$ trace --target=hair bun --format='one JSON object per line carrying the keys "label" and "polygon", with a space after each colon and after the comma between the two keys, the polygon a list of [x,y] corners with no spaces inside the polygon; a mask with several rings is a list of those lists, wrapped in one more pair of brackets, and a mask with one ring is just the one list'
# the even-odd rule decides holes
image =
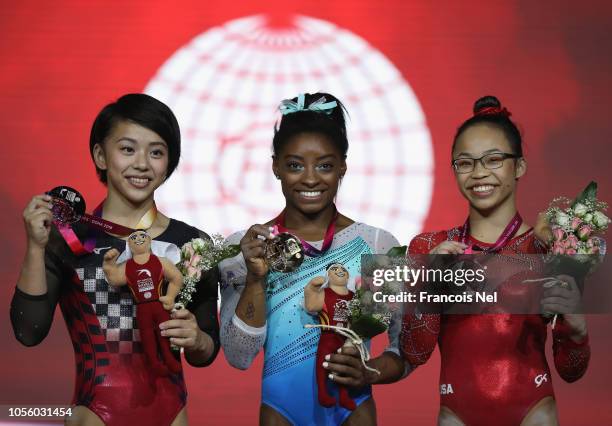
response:
{"label": "hair bun", "polygon": [[488,95],[480,98],[474,103],[473,109],[473,113],[476,115],[481,111],[487,108],[492,108],[501,109],[501,102],[494,96]]}

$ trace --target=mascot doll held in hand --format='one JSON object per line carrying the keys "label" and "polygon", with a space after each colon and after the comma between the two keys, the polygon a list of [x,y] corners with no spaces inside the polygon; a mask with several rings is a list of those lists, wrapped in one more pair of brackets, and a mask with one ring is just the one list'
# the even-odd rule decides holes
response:
{"label": "mascot doll held in hand", "polygon": [[[181,371],[181,363],[173,355],[168,338],[162,336],[159,324],[170,319],[169,311],[174,308],[175,300],[183,285],[183,278],[177,267],[165,257],[158,257],[151,252],[151,239],[145,230],[137,230],[128,236],[128,246],[133,256],[125,262],[118,264],[119,251],[115,249],[110,250],[104,255],[103,269],[109,284],[113,286],[121,286],[128,285],[133,295],[134,300],[137,306],[136,316],[142,344],[145,355],[153,370],[160,376],[164,376]],[[169,283],[166,294],[161,297],[162,285],[165,279]],[[161,360],[158,355],[158,347],[161,354]]]}
{"label": "mascot doll held in hand", "polygon": [[[348,289],[349,274],[347,269],[340,263],[332,263],[326,268],[327,278],[321,277],[314,277],[304,289],[305,308],[310,313],[318,313],[321,325],[347,327],[350,315],[349,302],[353,297],[353,292]],[[330,407],[336,405],[336,399],[329,392],[327,387],[328,381],[327,372],[322,365],[326,355],[334,353],[345,344],[345,338],[332,329],[322,328],[316,356],[316,373],[319,403],[323,406]],[[339,385],[339,402],[341,406],[349,410],[355,410],[356,404],[349,395],[348,390],[345,386]],[[329,284],[324,289],[325,284]]]}

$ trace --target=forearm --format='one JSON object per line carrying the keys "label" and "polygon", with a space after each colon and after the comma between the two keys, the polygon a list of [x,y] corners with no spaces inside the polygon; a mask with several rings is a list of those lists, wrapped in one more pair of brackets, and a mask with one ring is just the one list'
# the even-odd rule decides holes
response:
{"label": "forearm", "polygon": [[170,297],[174,301],[182,289],[182,281],[180,280],[174,280],[169,283],[166,293],[166,296]]}
{"label": "forearm", "polygon": [[320,287],[316,287],[311,285],[307,285],[304,290],[304,306],[307,312],[311,313],[315,313],[319,312],[323,309],[324,305],[324,292]]}
{"label": "forearm", "polygon": [[382,355],[369,361],[367,364],[371,367],[377,369],[381,373],[380,375],[373,372],[368,371],[368,375],[367,382],[370,384],[384,384],[393,383],[399,380],[405,375],[406,365],[403,359],[398,355],[389,351],[385,351]]}
{"label": "forearm", "polygon": [[17,288],[26,294],[33,296],[40,296],[47,293],[47,287],[45,265],[45,249],[28,245],[19,277],[17,283]]}
{"label": "forearm", "polygon": [[266,320],[265,280],[262,278],[259,279],[247,274],[245,287],[242,292],[235,311],[236,316],[248,326],[259,328],[265,326]]}

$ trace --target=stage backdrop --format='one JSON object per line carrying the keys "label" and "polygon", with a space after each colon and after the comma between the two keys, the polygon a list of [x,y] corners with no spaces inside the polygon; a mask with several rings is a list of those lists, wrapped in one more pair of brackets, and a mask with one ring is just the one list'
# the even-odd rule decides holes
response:
{"label": "stage backdrop", "polygon": [[[31,196],[63,183],[78,188],[94,206],[104,195],[87,152],[89,127],[99,109],[126,92],[147,92],[168,103],[176,113],[184,135],[183,158],[178,170],[157,196],[161,210],[210,232],[226,233],[272,218],[282,208],[280,189],[270,170],[270,146],[278,101],[305,91],[330,91],[344,101],[350,115],[348,169],[338,200],[339,209],[355,219],[389,229],[405,244],[419,231],[447,228],[465,220],[467,206],[458,195],[449,165],[452,138],[457,126],[470,115],[473,101],[485,93],[499,96],[523,131],[529,170],[520,183],[519,209],[530,223],[555,195],[574,195],[591,179],[599,181],[602,199],[612,200],[609,160],[612,129],[610,110],[612,64],[609,2],[474,1],[470,2],[388,1],[273,1],[259,2],[139,1],[125,2],[22,2],[4,5],[0,13],[0,123],[4,164],[0,169],[0,197],[2,204],[0,263],[5,281],[1,293],[3,306],[0,405],[69,403],[74,379],[72,348],[59,311],[49,337],[36,348],[24,348],[14,340],[8,320],[8,308],[25,246],[20,213]],[[255,425],[260,396],[261,356],[248,372],[231,369],[221,353],[212,367],[185,371],[190,394],[189,415],[194,424]],[[612,423],[609,402],[611,394],[609,316],[590,317],[593,354],[590,368],[583,380],[570,385],[553,376],[562,424],[578,425]],[[437,413],[439,357],[398,383],[374,388],[381,425],[433,424]],[[374,352],[382,350],[384,339],[377,339]]]}

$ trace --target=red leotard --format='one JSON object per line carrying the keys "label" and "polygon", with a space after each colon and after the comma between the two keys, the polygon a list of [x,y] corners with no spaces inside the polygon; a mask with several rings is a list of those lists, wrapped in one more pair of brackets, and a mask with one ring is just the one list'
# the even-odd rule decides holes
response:
{"label": "red leotard", "polygon": [[[441,405],[450,408],[466,425],[519,425],[532,407],[547,396],[554,397],[549,368],[545,356],[545,344],[547,332],[547,321],[541,315],[514,315],[506,314],[484,315],[451,315],[425,314],[418,318],[411,313],[404,316],[401,338],[401,347],[405,357],[414,367],[426,362],[438,342],[441,355],[440,389],[441,395]],[[588,337],[580,344],[574,343],[569,337],[567,325],[560,320],[553,331],[553,350],[555,367],[562,378],[569,382],[579,379],[586,370],[590,356]],[[409,254],[427,254],[433,248],[445,240],[459,241],[460,227],[446,231],[420,234],[412,240],[409,247]],[[542,253],[544,249],[539,244],[531,230],[513,238],[500,252],[515,255]],[[488,245],[472,239],[472,243],[482,247]]]}
{"label": "red leotard", "polygon": [[[326,355],[335,353],[345,343],[345,338],[339,334],[332,330],[322,329],[317,349],[316,366],[316,371],[319,403],[324,406],[329,407],[336,405],[336,399],[329,392],[327,388],[328,372],[322,365],[325,360]],[[348,302],[353,298],[353,293],[349,291],[348,295],[339,295],[329,288],[324,288],[324,307],[319,316],[321,324],[344,327],[347,327],[349,312]],[[356,407],[354,402],[349,395],[347,388],[338,384],[339,390],[340,405],[345,408],[353,411]]]}

